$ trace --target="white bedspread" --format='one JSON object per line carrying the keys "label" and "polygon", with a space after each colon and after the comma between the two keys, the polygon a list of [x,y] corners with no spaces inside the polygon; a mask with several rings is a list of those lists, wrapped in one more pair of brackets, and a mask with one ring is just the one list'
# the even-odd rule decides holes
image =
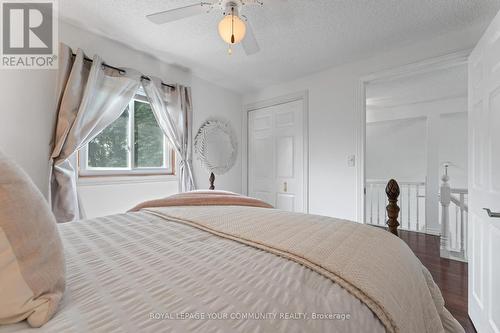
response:
{"label": "white bedspread", "polygon": [[[67,263],[67,289],[61,306],[55,317],[40,329],[31,329],[24,323],[0,327],[0,333],[13,332],[134,332],[350,332],[386,332],[381,323],[365,305],[330,280],[296,263],[258,249],[212,235],[203,231],[142,212],[137,212],[60,225]],[[351,319],[312,319],[313,313],[335,316],[349,315]],[[247,320],[239,318],[244,315],[261,317]],[[216,316],[222,319],[207,319],[206,316]],[[198,319],[182,319],[196,315]],[[288,315],[288,320],[279,318]]]}

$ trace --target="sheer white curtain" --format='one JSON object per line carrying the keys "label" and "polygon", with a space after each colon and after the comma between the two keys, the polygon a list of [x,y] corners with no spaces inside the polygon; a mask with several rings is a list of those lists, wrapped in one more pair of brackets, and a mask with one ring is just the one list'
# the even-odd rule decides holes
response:
{"label": "sheer white curtain", "polygon": [[192,115],[191,92],[189,87],[178,85],[173,88],[162,85],[161,80],[155,77],[149,77],[149,80],[142,80],[142,84],[156,119],[160,127],[169,139],[179,158],[179,192],[191,191],[195,188],[192,169],[192,146],[191,129]]}
{"label": "sheer white curtain", "polygon": [[73,58],[71,49],[67,45],[62,45],[59,55],[58,114],[51,158],[51,172],[49,186],[51,205],[58,222],[64,222],[73,221],[81,218],[76,183],[76,169],[74,165],[74,154],[120,116],[140,86],[141,74],[135,70],[127,69],[120,71],[103,67],[103,60],[97,55],[93,57],[93,62],[85,61],[83,50],[78,50]]}

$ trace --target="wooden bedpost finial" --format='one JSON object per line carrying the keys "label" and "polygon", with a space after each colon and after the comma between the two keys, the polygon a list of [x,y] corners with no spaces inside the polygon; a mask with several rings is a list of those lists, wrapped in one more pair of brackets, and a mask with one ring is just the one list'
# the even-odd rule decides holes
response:
{"label": "wooden bedpost finial", "polygon": [[388,183],[385,190],[388,198],[389,203],[386,207],[388,219],[387,224],[390,232],[397,236],[398,234],[397,228],[400,225],[397,219],[399,214],[400,209],[397,204],[398,198],[400,194],[400,189],[398,184],[396,180],[392,179]]}
{"label": "wooden bedpost finial", "polygon": [[214,181],[215,183],[215,176],[213,172],[211,172],[209,179],[210,185],[209,189],[211,190],[215,190]]}

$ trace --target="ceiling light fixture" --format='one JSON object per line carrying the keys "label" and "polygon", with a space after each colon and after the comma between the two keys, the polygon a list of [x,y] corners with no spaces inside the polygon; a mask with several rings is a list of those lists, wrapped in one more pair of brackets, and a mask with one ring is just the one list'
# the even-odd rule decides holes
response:
{"label": "ceiling light fixture", "polygon": [[240,42],[244,39],[246,32],[246,26],[244,21],[238,16],[236,4],[232,3],[228,3],[227,10],[225,14],[223,19],[220,21],[218,26],[219,34],[224,41],[229,44],[229,54],[232,54],[231,46]]}
{"label": "ceiling light fixture", "polygon": [[178,7],[168,10],[158,12],[145,16],[152,22],[158,24],[163,24],[187,18],[193,16],[210,13],[217,8],[221,9],[223,16],[218,25],[218,32],[220,36],[229,46],[229,54],[231,54],[233,45],[241,43],[243,51],[249,56],[259,52],[260,48],[250,23],[246,16],[241,14],[240,10],[244,10],[245,7],[258,5],[263,6],[263,0],[200,0],[199,2],[191,5]]}

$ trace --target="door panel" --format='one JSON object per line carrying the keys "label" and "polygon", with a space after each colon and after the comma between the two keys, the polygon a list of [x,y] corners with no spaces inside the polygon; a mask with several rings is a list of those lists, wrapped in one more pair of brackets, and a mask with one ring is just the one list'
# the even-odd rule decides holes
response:
{"label": "door panel", "polygon": [[254,125],[252,145],[250,145],[249,154],[251,162],[252,160],[251,170],[253,177],[253,186],[249,188],[249,195],[258,198],[275,206],[275,199],[273,193],[273,174],[268,170],[273,170],[274,166],[273,162],[274,154],[274,140],[273,140],[271,124],[272,119],[268,116],[256,117]]}
{"label": "door panel", "polygon": [[290,136],[285,136],[276,138],[276,177],[289,178],[294,177],[294,137]]}
{"label": "door panel", "polygon": [[488,208],[496,212],[500,212],[500,34],[500,17],[498,14],[471,54],[469,61],[469,138],[469,181],[469,229],[471,233],[468,244],[470,250],[469,265],[469,314],[478,332],[493,333],[500,333],[500,219],[488,216],[482,208]]}
{"label": "door panel", "polygon": [[[489,297],[490,298],[489,303],[491,305],[489,311],[489,316],[491,324],[493,327],[495,332],[500,332],[500,302],[498,301],[500,298],[500,265],[498,264],[498,254],[500,254],[500,229],[496,228],[492,228],[492,233],[490,234],[489,245],[490,243],[488,257],[490,258],[489,267],[491,267],[491,270],[489,279],[488,284],[490,292]],[[497,261],[496,263],[493,261]]]}
{"label": "door panel", "polygon": [[256,138],[254,142],[255,146],[253,157],[255,164],[255,175],[260,178],[271,179],[271,175],[268,170],[272,170],[273,148],[273,142],[272,137],[266,137],[264,138]]}
{"label": "door panel", "polygon": [[293,126],[295,122],[294,111],[295,110],[287,111],[280,111],[276,112],[276,126],[279,127]]}
{"label": "door panel", "polygon": [[472,262],[474,275],[472,277],[472,290],[473,296],[480,308],[483,308],[483,290],[482,292],[483,284],[482,278],[484,275],[483,264],[482,259],[483,257],[481,245],[484,235],[481,220],[473,217],[472,232],[473,243],[472,248]]}
{"label": "door panel", "polygon": [[290,211],[292,212],[295,211],[294,207],[295,195],[279,193],[277,195],[277,199],[276,208],[283,210]]}
{"label": "door panel", "polygon": [[272,126],[272,115],[264,114],[259,114],[257,115],[256,115],[253,121],[253,126],[255,131],[270,130]]}
{"label": "door panel", "polygon": [[[491,147],[490,151],[491,167],[490,167],[492,171],[496,170],[500,170],[500,110],[500,88],[497,88],[493,95],[492,94],[491,103],[490,119],[489,122],[490,128],[489,132],[491,136]],[[491,172],[491,184],[493,191],[500,191],[500,172]]]}
{"label": "door panel", "polygon": [[472,142],[471,153],[476,163],[472,165],[473,175],[473,186],[479,188],[484,185],[483,179],[484,175],[483,171],[484,151],[484,134],[481,130],[481,122],[484,117],[483,112],[483,105],[480,101],[473,109],[470,117],[475,119],[476,125],[472,125]]}
{"label": "door panel", "polygon": [[248,116],[248,195],[257,197],[273,205],[277,208],[289,211],[305,212],[304,185],[304,165],[303,100],[299,100],[251,111]]}

